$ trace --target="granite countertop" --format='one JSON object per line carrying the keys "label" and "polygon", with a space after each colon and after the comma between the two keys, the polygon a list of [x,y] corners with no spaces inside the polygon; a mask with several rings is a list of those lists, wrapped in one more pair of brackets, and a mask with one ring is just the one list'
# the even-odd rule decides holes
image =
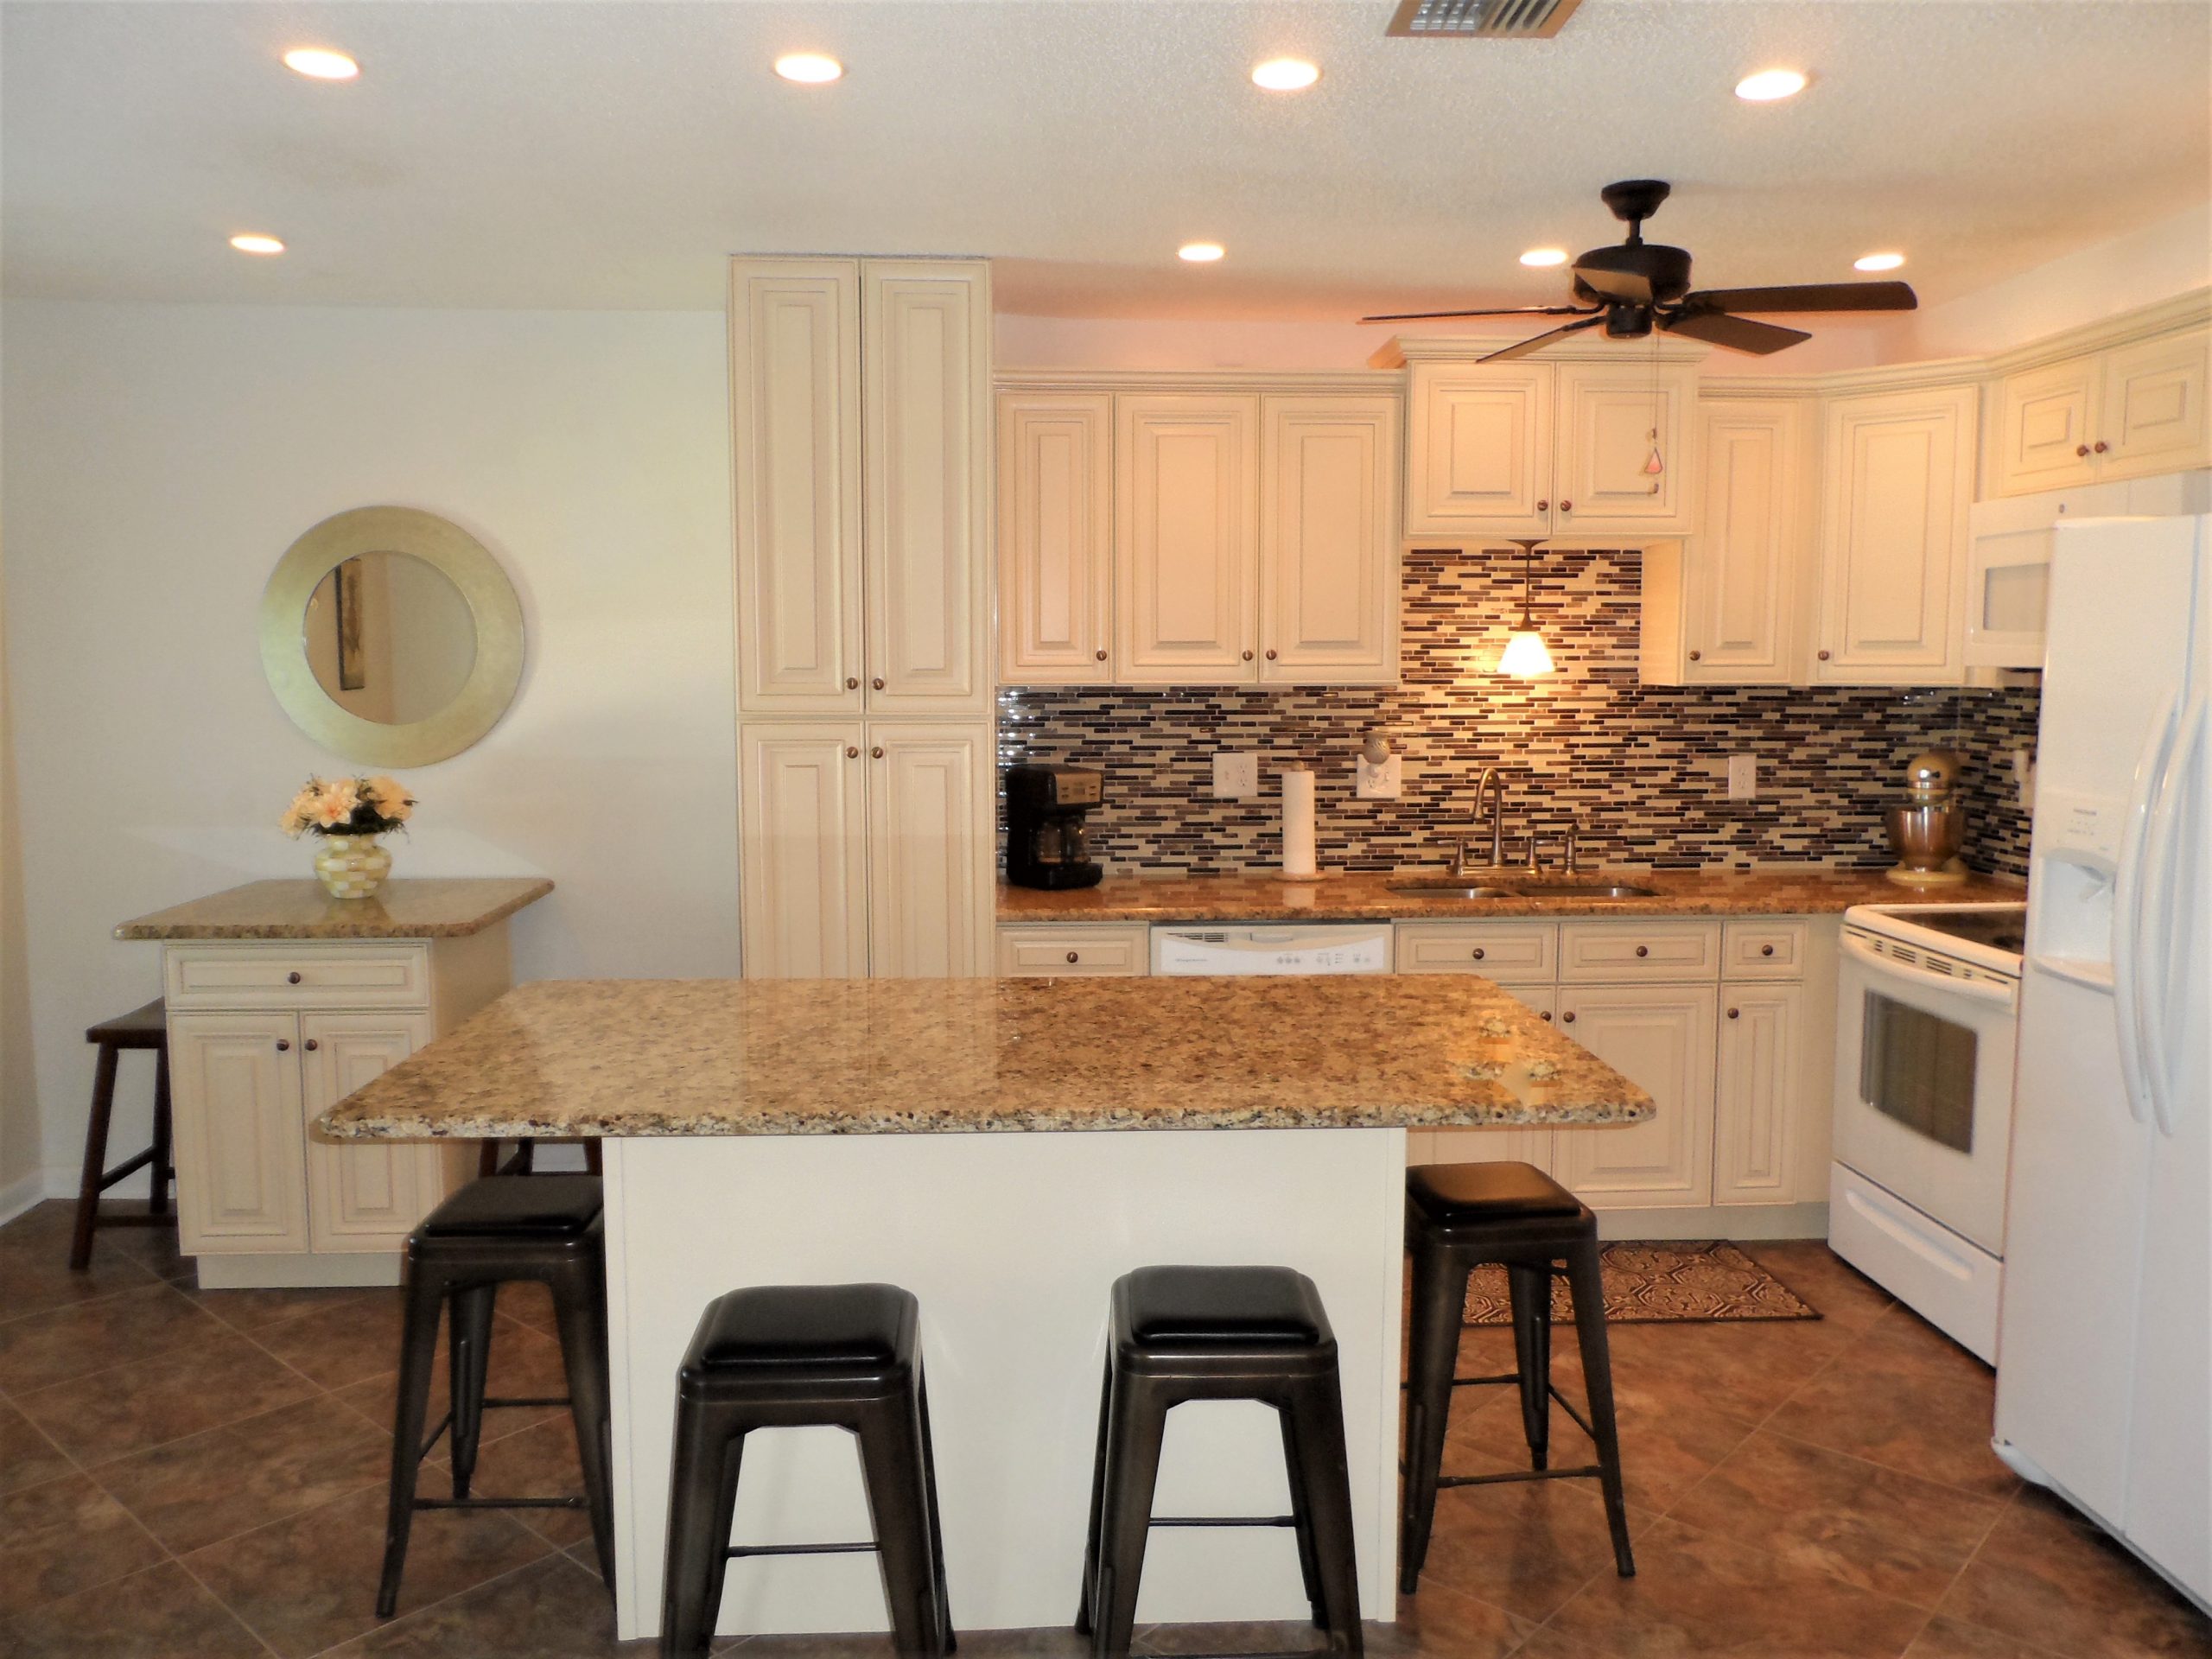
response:
{"label": "granite countertop", "polygon": [[1393,893],[1390,883],[1446,880],[1439,866],[1396,874],[1350,873],[1297,883],[1273,874],[1173,877],[1109,876],[1097,887],[1060,893],[1001,885],[996,912],[1000,923],[1237,921],[1670,916],[1789,915],[1833,913],[1861,903],[2009,902],[2024,899],[2024,885],[2007,878],[1976,874],[1963,883],[1939,888],[1914,888],[1887,880],[1880,871],[1779,867],[1751,871],[1586,871],[1571,878],[1548,871],[1535,878],[1519,874],[1471,877],[1470,881],[1509,887],[1535,880],[1548,884],[1623,882],[1656,889],[1654,896],[1602,899],[1580,895],[1460,899]]}
{"label": "granite countertop", "polygon": [[328,941],[455,938],[480,932],[554,890],[551,880],[535,877],[400,879],[389,881],[371,899],[333,899],[315,880],[274,880],[252,882],[127,921],[114,928],[113,937],[120,940],[170,942],[224,940]]}
{"label": "granite countertop", "polygon": [[1439,976],[1394,977],[779,981],[546,981],[518,987],[347,1097],[316,1121],[331,1139],[526,1138],[1181,1128],[1418,1127],[1626,1123],[1651,1116],[1651,1097],[1484,978]]}

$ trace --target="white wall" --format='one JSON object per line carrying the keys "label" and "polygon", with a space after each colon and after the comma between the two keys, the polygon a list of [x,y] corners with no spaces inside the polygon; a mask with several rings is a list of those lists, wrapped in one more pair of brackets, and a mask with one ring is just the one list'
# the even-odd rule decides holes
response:
{"label": "white wall", "polygon": [[[502,313],[9,302],[0,372],[1,490],[35,1067],[49,1180],[78,1156],[92,1071],[82,1027],[159,992],[156,946],[111,942],[117,921],[251,878],[307,875],[310,849],[282,838],[274,819],[306,774],[344,768],[290,726],[263,681],[256,636],[260,589],[289,542],[334,511],[376,502],[418,505],[455,519],[492,550],[518,587],[528,628],[527,664],[515,707],[480,746],[442,764],[400,771],[422,799],[412,836],[394,840],[399,875],[542,872],[559,890],[513,922],[517,976],[731,975],[739,970],[729,462],[724,319],[719,313]],[[142,1077],[118,1139],[143,1133]]]}
{"label": "white wall", "polygon": [[41,1133],[32,1063],[22,897],[23,893],[11,715],[8,694],[4,626],[0,624],[0,1223],[34,1202],[41,1191]]}

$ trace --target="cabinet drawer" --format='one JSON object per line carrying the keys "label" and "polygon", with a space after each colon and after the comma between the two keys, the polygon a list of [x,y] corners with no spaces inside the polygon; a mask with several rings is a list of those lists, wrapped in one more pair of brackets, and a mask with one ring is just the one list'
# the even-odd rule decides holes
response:
{"label": "cabinet drawer", "polygon": [[164,957],[165,994],[169,1009],[262,1007],[416,1007],[429,1005],[429,977],[426,948],[417,944],[364,947],[257,944],[171,946]]}
{"label": "cabinet drawer", "polygon": [[1713,980],[1718,977],[1720,952],[1720,925],[1716,922],[1656,919],[1652,921],[1571,922],[1561,924],[1560,979],[1564,982],[1583,983],[1649,980]]}
{"label": "cabinet drawer", "polygon": [[998,971],[1001,976],[1139,976],[1148,974],[1149,930],[1141,923],[1123,925],[1025,926],[1000,928],[998,935]]}
{"label": "cabinet drawer", "polygon": [[1731,980],[1797,979],[1803,976],[1808,938],[1806,924],[1802,921],[1762,920],[1732,921],[1723,925],[1723,975]]}
{"label": "cabinet drawer", "polygon": [[1558,931],[1554,924],[1537,922],[1441,923],[1400,923],[1397,931],[1397,971],[1401,973],[1475,973],[1503,982],[1550,982],[1555,976]]}

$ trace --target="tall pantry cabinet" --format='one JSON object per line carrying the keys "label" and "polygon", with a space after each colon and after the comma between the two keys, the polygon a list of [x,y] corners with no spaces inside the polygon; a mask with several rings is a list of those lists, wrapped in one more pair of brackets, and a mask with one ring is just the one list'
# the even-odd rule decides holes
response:
{"label": "tall pantry cabinet", "polygon": [[730,317],[735,479],[741,868],[746,973],[760,977],[947,976],[988,974],[991,962],[995,796],[989,641],[990,304],[986,263],[912,259],[740,258],[732,263]]}

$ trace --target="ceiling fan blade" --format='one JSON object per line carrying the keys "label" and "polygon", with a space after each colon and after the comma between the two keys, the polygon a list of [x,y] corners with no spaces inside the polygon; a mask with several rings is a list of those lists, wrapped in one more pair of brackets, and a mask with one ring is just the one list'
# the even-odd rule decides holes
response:
{"label": "ceiling fan blade", "polygon": [[1808,333],[1719,313],[1700,311],[1678,314],[1661,318],[1661,328],[1734,350],[1764,355],[1782,350],[1811,338]]}
{"label": "ceiling fan blade", "polygon": [[1649,276],[1639,272],[1611,270],[1578,263],[1573,269],[1573,274],[1584,286],[1607,299],[1646,305],[1653,302],[1655,296]]}
{"label": "ceiling fan blade", "polygon": [[1684,296],[1681,304],[1690,312],[1755,313],[1902,311],[1916,309],[1917,297],[1910,285],[1901,281],[1802,285],[1696,291]]}
{"label": "ceiling fan blade", "polygon": [[1571,306],[1548,306],[1491,309],[1455,310],[1409,314],[1387,314],[1361,317],[1360,322],[1370,323],[1527,315],[1592,315],[1587,308]]}
{"label": "ceiling fan blade", "polygon": [[1564,336],[1596,326],[1604,321],[1604,313],[1598,313],[1578,320],[1489,354],[1477,360],[1486,363],[1516,359],[1531,353]]}

